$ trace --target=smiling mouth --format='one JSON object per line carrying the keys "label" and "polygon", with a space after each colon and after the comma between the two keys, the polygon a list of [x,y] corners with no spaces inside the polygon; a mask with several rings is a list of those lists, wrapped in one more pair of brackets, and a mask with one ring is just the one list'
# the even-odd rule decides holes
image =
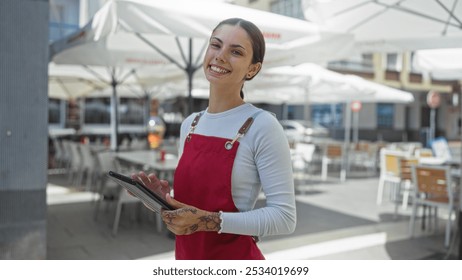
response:
{"label": "smiling mouth", "polygon": [[224,68],[214,65],[210,65],[209,69],[213,72],[220,74],[226,74],[230,72],[230,71]]}

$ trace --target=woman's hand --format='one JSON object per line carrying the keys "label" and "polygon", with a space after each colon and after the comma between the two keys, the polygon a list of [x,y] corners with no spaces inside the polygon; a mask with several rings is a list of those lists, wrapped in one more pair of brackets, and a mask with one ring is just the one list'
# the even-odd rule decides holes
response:
{"label": "woman's hand", "polygon": [[159,195],[160,196],[165,199],[166,195],[166,194],[170,193],[170,189],[168,181],[164,180],[160,180],[154,173],[149,173],[151,174],[147,175],[143,172],[138,172],[140,173],[132,173],[131,178],[141,183],[152,191]]}
{"label": "woman's hand", "polygon": [[200,231],[219,231],[221,220],[218,213],[205,211],[192,206],[187,205],[176,200],[167,193],[166,197],[169,204],[177,209],[172,211],[166,210],[162,210],[162,218],[170,231],[177,235],[188,235]]}

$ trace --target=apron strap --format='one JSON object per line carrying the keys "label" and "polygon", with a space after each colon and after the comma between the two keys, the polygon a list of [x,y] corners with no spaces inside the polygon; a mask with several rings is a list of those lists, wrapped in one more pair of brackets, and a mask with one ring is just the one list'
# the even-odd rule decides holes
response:
{"label": "apron strap", "polygon": [[193,133],[198,123],[200,118],[202,115],[204,111],[202,111],[196,115],[191,125],[190,130],[187,136],[186,140],[189,142],[191,138],[191,136]]}
{"label": "apron strap", "polygon": [[234,144],[237,140],[245,135],[253,123],[254,119],[264,110],[261,109],[255,113],[244,122],[244,123],[238,131],[238,132],[232,141],[227,141],[225,144],[225,149],[230,150],[231,150]]}

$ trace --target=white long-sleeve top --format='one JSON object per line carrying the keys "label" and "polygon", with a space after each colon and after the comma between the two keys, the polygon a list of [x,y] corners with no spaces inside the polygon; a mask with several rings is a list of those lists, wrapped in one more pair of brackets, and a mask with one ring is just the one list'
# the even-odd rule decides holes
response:
{"label": "white long-sleeve top", "polygon": [[[221,232],[255,236],[263,236],[293,233],[296,223],[296,212],[293,175],[288,141],[281,126],[275,117],[265,111],[258,114],[249,130],[239,141],[240,143],[235,160],[232,173],[232,194],[235,205],[240,212],[235,213],[225,212],[221,214]],[[228,111],[212,114],[205,111],[195,129],[194,134],[233,139],[246,120],[260,109],[250,104],[244,104]],[[179,155],[181,156],[185,140],[196,112],[185,119],[181,126]],[[266,207],[254,209],[259,194],[262,189],[266,199]]]}

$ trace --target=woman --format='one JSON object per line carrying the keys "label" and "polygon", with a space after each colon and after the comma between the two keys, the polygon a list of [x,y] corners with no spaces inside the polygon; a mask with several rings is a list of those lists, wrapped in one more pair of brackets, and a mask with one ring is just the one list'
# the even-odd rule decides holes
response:
{"label": "woman", "polygon": [[[295,199],[290,154],[287,140],[276,118],[269,113],[246,103],[243,99],[242,89],[245,81],[253,78],[261,70],[265,49],[265,43],[262,33],[253,23],[237,18],[224,20],[213,30],[204,59],[203,69],[210,84],[210,95],[208,107],[205,111],[191,115],[182,123],[180,139],[180,158],[174,179],[174,199],[169,194],[169,187],[167,181],[159,181],[152,173],[148,176],[142,173],[131,176],[154,189],[162,189],[167,201],[178,210],[172,211],[163,211],[162,218],[169,230],[176,234],[175,254],[177,259],[265,259],[256,244],[257,236],[293,233],[296,222]],[[254,209],[259,194],[262,189],[266,197],[266,205],[258,209]]]}

